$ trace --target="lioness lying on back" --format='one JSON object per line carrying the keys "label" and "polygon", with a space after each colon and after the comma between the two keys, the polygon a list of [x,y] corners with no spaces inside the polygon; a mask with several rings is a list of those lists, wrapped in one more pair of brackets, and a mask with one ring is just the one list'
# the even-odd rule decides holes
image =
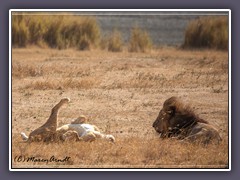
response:
{"label": "lioness lying on back", "polygon": [[23,131],[21,134],[22,139],[27,142],[37,142],[42,141],[46,142],[63,141],[75,139],[77,141],[92,141],[97,139],[100,138],[108,140],[115,143],[115,139],[113,135],[108,135],[101,133],[99,129],[94,125],[88,124],[88,119],[84,116],[83,115],[74,120],[69,124],[66,124],[62,126],[57,128],[58,124],[58,116],[59,110],[62,106],[63,105],[70,102],[70,98],[64,98],[52,108],[51,114],[46,123],[45,123],[41,126],[30,133],[29,138]]}
{"label": "lioness lying on back", "polygon": [[85,141],[91,141],[95,140],[99,138],[106,139],[112,142],[115,142],[115,139],[113,135],[104,134],[100,132],[99,128],[94,125],[92,125],[85,122],[87,122],[87,118],[83,115],[78,118],[74,120],[69,124],[66,124],[58,128],[57,127],[57,131],[62,133],[63,134],[69,131],[74,131],[78,133],[79,137],[80,137]]}

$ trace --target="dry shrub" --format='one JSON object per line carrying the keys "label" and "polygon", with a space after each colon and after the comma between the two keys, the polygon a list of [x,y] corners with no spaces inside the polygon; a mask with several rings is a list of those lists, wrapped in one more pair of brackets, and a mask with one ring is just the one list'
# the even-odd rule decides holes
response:
{"label": "dry shrub", "polygon": [[101,50],[107,50],[108,48],[108,42],[109,42],[107,37],[106,36],[102,36],[100,42],[99,41],[99,46]]}
{"label": "dry shrub", "polygon": [[41,90],[53,90],[72,89],[87,89],[96,87],[99,85],[99,81],[95,78],[89,77],[85,77],[83,78],[78,79],[72,78],[51,79],[49,78],[39,79],[32,82],[26,85],[24,88],[28,89]]}
{"label": "dry shrub", "polygon": [[220,17],[206,17],[200,18],[196,20],[191,21],[187,27],[185,33],[185,38],[183,46],[185,48],[214,48],[218,49],[227,50],[228,48],[228,18],[223,16],[218,16]]}
{"label": "dry shrub", "polygon": [[64,49],[70,47],[74,47],[81,50],[90,48],[90,46],[97,46],[100,35],[100,30],[98,25],[96,21],[93,17],[83,16],[65,15],[38,15],[31,13],[27,13],[23,15],[18,15],[16,14],[12,16],[12,40],[13,46],[18,47],[24,47],[27,45],[36,45],[47,44],[49,47],[54,48]]}
{"label": "dry shrub", "polygon": [[165,82],[167,81],[166,77],[162,74],[151,73],[137,72],[135,77],[133,78],[132,79],[130,85],[131,83],[132,87],[139,88],[145,88],[158,87],[162,87]]}
{"label": "dry shrub", "polygon": [[28,25],[29,27],[29,34],[30,38],[29,43],[32,44],[40,45],[42,42],[44,38],[43,36],[45,31],[46,27],[44,26],[43,19],[39,18],[35,18],[35,20],[31,20]]}
{"label": "dry shrub", "polygon": [[117,52],[121,52],[123,48],[123,43],[122,36],[120,32],[116,30],[114,30],[110,36],[109,40],[108,41],[108,51]]}
{"label": "dry shrub", "polygon": [[98,43],[100,36],[100,30],[98,25],[93,17],[84,17],[86,18],[81,17],[67,18],[65,17],[64,23],[63,23],[61,31],[62,38],[65,45],[65,46],[70,47],[77,47],[77,49],[82,50],[88,49],[92,46],[94,47],[98,45]]}
{"label": "dry shrub", "polygon": [[62,19],[58,17],[54,18],[54,21],[51,22],[46,29],[46,32],[44,32],[44,39],[49,46],[49,47],[54,48],[58,48],[56,47],[62,48],[62,43],[60,31],[61,29]]}
{"label": "dry shrub", "polygon": [[82,34],[86,36],[87,38],[91,43],[91,45],[92,45],[96,46],[98,42],[100,35],[100,30],[98,25],[96,21],[93,17],[88,17],[84,19],[83,19],[82,23],[82,27],[81,30]]}
{"label": "dry shrub", "polygon": [[143,89],[150,88],[163,87],[163,86],[167,81],[166,77],[162,74],[146,72],[134,72],[134,75],[124,79],[118,79],[112,82],[112,84],[110,84],[106,87],[109,89],[114,89],[119,88],[123,89],[128,88],[136,88]]}
{"label": "dry shrub", "polygon": [[13,77],[22,78],[27,77],[31,76],[29,77],[34,77],[43,75],[43,69],[42,71],[41,67],[36,67],[32,65],[28,65],[17,63],[13,63],[12,66],[12,75]]}
{"label": "dry shrub", "polygon": [[13,16],[12,19],[12,42],[13,46],[22,47],[26,47],[27,44],[29,39],[29,32],[28,28],[27,28],[22,15],[17,15],[19,16]]}
{"label": "dry shrub", "polygon": [[152,41],[149,35],[146,31],[139,29],[141,28],[135,27],[131,30],[131,34],[129,44],[129,52],[145,52],[151,49],[152,47]]}
{"label": "dry shrub", "polygon": [[82,35],[84,36],[81,36],[79,40],[78,45],[77,45],[79,50],[89,50],[91,45],[91,43],[89,39],[88,39],[86,35]]}

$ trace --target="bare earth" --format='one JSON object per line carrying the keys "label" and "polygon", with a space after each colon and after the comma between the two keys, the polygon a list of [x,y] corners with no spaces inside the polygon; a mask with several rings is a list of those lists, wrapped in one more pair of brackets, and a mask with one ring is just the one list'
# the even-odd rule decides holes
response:
{"label": "bare earth", "polygon": [[[228,59],[228,52],[208,50],[186,51],[171,48],[164,48],[147,53],[130,53],[126,52],[116,53],[94,50],[90,51],[60,50],[30,48],[28,49],[12,49],[12,168],[32,168],[36,167],[51,168],[185,168],[228,168],[228,162]],[[194,109],[199,116],[218,128],[224,141],[219,145],[211,145],[204,147],[200,145],[184,144],[174,140],[161,140],[152,127],[152,123],[156,118],[165,100],[172,96],[179,96],[184,98]],[[59,125],[62,125],[83,114],[90,118],[90,122],[96,125],[105,133],[109,133],[115,136],[116,140],[115,144],[100,140],[90,143],[82,142],[45,144],[41,143],[23,144],[19,134],[24,131],[27,135],[33,130],[42,125],[50,115],[51,108],[63,97],[71,98],[71,103],[61,109],[59,116]],[[71,158],[65,161],[49,160],[53,155],[55,159],[63,159],[67,156]],[[18,157],[34,157],[35,160],[24,161]]]}

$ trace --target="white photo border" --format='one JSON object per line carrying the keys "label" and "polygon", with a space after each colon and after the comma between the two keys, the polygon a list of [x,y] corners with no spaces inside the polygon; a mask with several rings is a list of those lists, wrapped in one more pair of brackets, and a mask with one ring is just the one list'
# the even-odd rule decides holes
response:
{"label": "white photo border", "polygon": [[[229,9],[10,9],[9,12],[9,171],[231,171],[231,111],[231,10]],[[17,13],[18,12],[57,12],[55,13],[62,12],[118,12],[122,15],[129,15],[125,12],[133,12],[129,14],[134,15],[133,13],[154,12],[154,15],[219,15],[218,12],[225,12],[227,16],[228,14],[229,30],[228,35],[229,39],[228,43],[228,63],[229,61],[228,68],[229,66],[228,73],[228,130],[228,161],[228,168],[220,169],[222,168],[198,168],[200,169],[194,168],[189,168],[191,169],[185,168],[154,168],[41,168],[43,169],[37,168],[12,168],[12,51],[11,30],[12,26],[11,25],[11,18],[13,12]],[[168,14],[161,14],[161,12],[191,12],[193,13],[182,14],[184,13],[178,14],[172,14],[174,13]],[[211,12],[217,12],[215,14]],[[91,15],[90,13],[86,15]],[[150,13],[146,15],[151,15]]]}

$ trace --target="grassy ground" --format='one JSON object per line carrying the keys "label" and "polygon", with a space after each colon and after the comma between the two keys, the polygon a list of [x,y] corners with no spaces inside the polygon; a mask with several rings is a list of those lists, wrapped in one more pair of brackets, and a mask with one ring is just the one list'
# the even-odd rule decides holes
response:
{"label": "grassy ground", "polygon": [[[27,49],[12,49],[12,167],[37,167],[96,168],[127,168],[131,167],[146,168],[171,168],[175,167],[186,168],[223,168],[228,166],[228,52],[208,50],[194,51],[184,51],[173,48],[164,48],[146,53],[132,53],[124,52],[114,53],[95,50],[89,51],[61,50],[29,48]],[[200,145],[184,144],[174,140],[160,140],[151,125],[155,120],[164,101],[171,96],[180,96],[190,103],[198,115],[218,128],[224,141],[219,145],[212,145],[205,147]],[[68,97],[72,100],[70,104],[62,108],[59,117],[59,125],[65,124],[82,114],[90,118],[90,122],[96,125],[105,133],[114,134],[117,143],[113,144],[101,140],[90,143],[81,142],[53,144],[34,143],[30,144],[22,143],[20,136],[22,131],[27,134],[44,123],[50,114],[51,108],[63,97]],[[37,162],[44,159],[50,159],[53,155],[57,160],[69,157],[68,161],[58,162]],[[24,162],[16,161],[20,156],[37,158],[39,160]]]}

